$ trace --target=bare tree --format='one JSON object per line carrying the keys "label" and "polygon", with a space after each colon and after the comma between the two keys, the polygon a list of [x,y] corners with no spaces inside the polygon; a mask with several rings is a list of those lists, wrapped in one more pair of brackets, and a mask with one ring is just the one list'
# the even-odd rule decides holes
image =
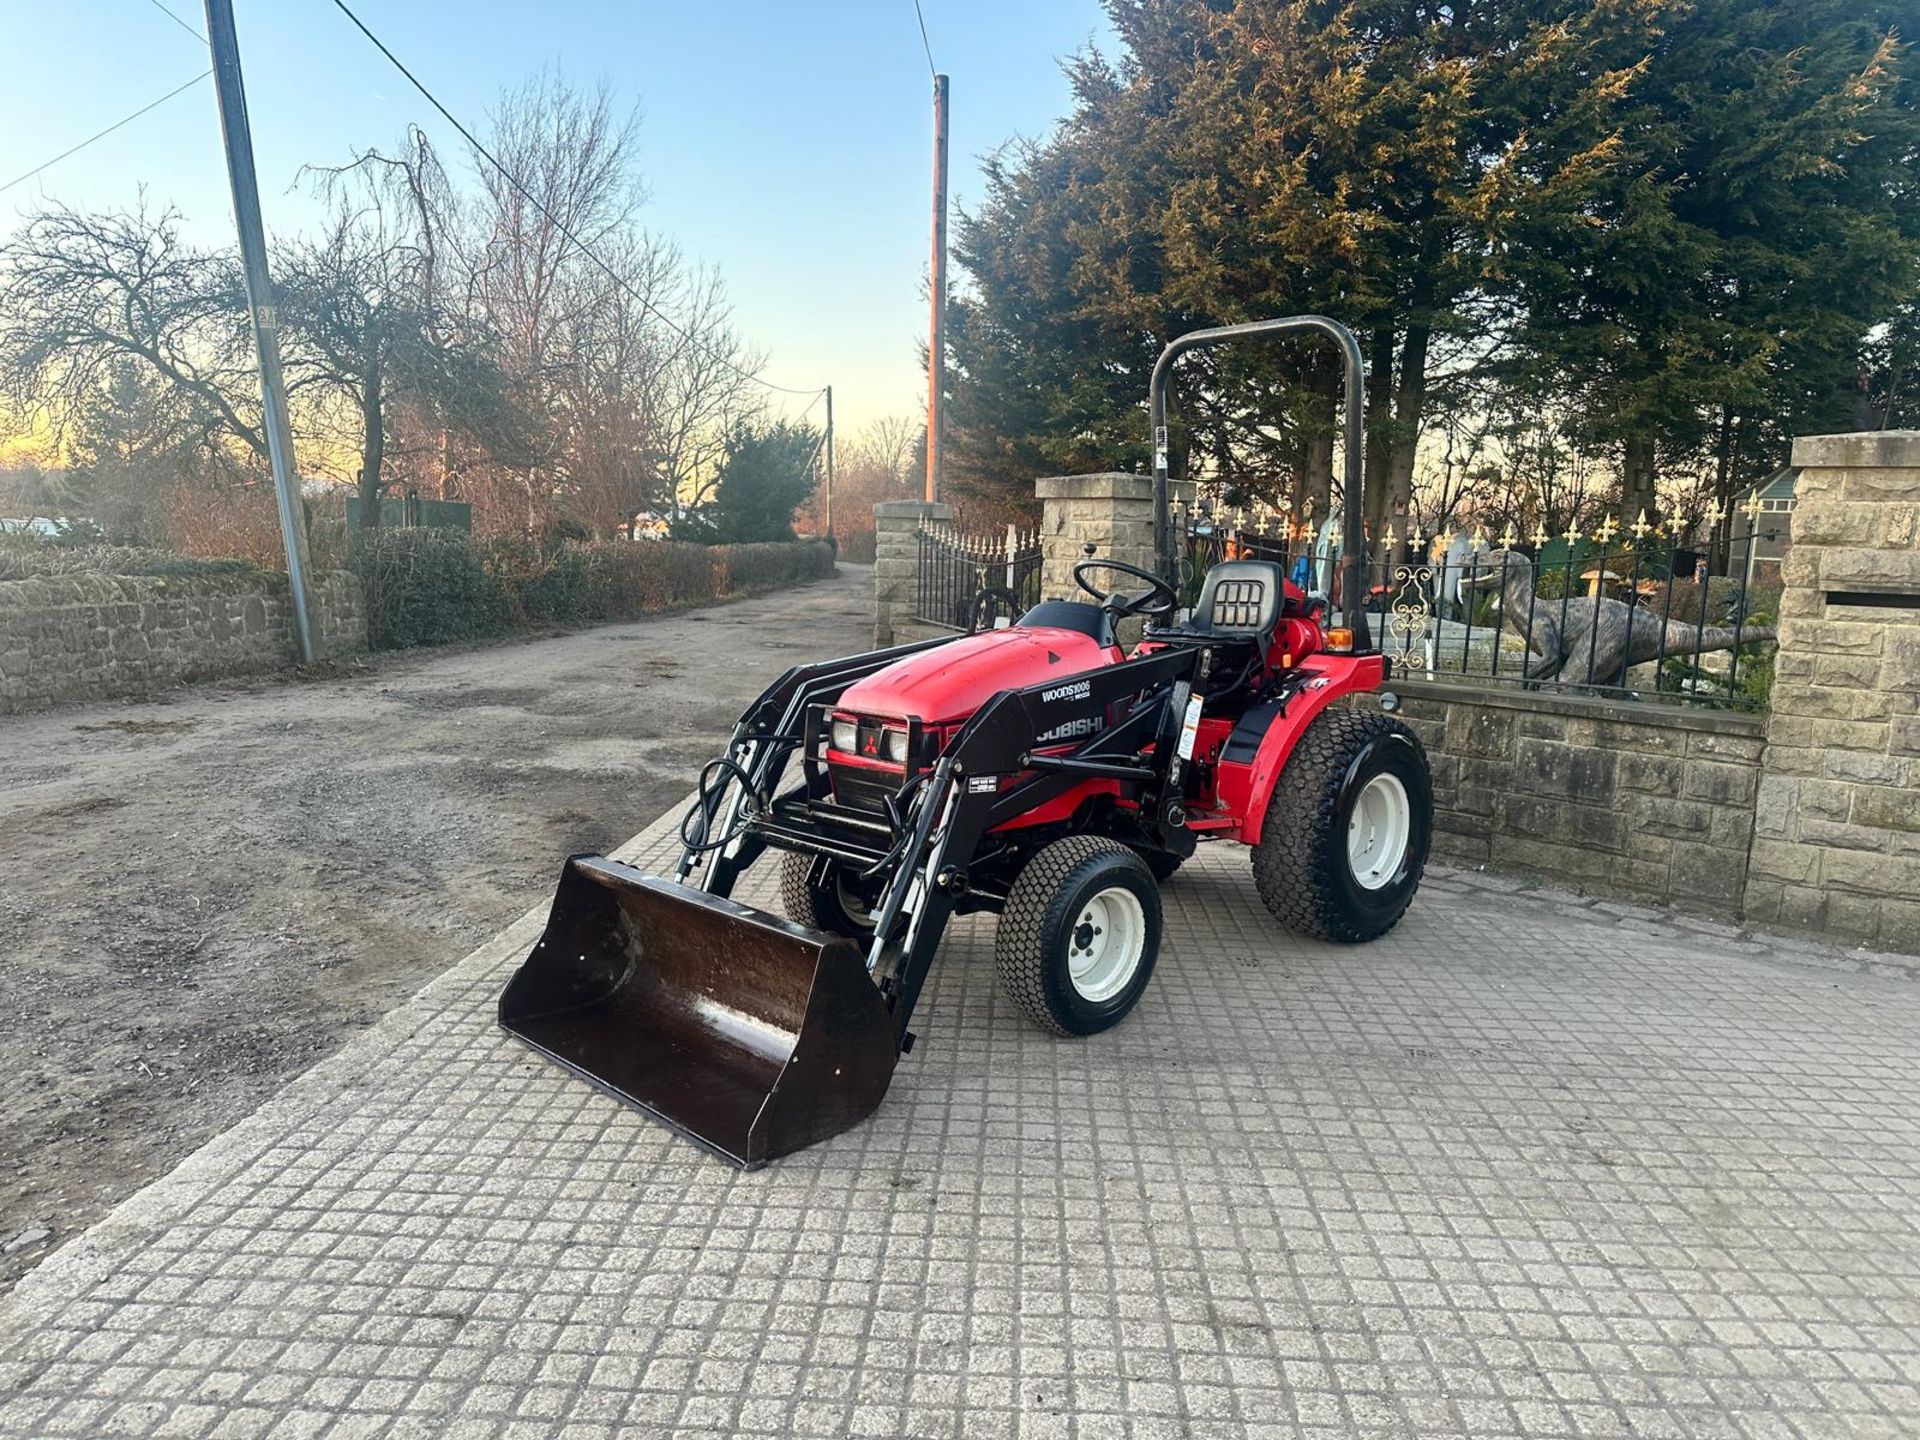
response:
{"label": "bare tree", "polygon": [[[512,178],[476,155],[477,186],[456,186],[417,129],[393,153],[365,150],[341,166],[302,171],[333,210],[319,235],[278,246],[274,258],[288,387],[305,465],[357,483],[362,524],[378,524],[381,495],[394,484],[424,484],[480,502],[483,522],[542,535],[561,519],[605,536],[627,530],[644,511],[672,515],[709,497],[729,430],[762,411],[754,376],[763,361],[736,335],[720,279],[635,223],[644,191],[632,171],[636,119],[618,114],[605,90],[583,94],[550,72],[503,96],[493,115],[488,146]],[[232,255],[186,247],[174,212],[91,215],[56,208],[36,217],[0,251],[0,395],[63,445],[87,417],[135,394],[120,367],[133,366],[197,427],[206,455],[259,468],[266,455],[244,289]]]}
{"label": "bare tree", "polygon": [[112,378],[113,366],[129,359],[149,368],[188,401],[204,438],[231,438],[264,462],[268,451],[258,414],[256,373],[242,282],[231,254],[198,250],[181,241],[177,211],[149,212],[143,199],[133,210],[90,215],[59,206],[35,215],[0,251],[0,384],[22,415],[44,421],[63,442]]}
{"label": "bare tree", "polygon": [[[882,501],[916,497],[920,490],[919,461],[925,426],[917,417],[882,417],[853,434],[837,438],[834,525],[836,538],[843,544],[873,530],[873,506]],[[815,493],[807,506],[817,532],[824,524],[824,494]]]}
{"label": "bare tree", "polygon": [[440,304],[442,238],[453,209],[436,156],[416,131],[398,157],[367,150],[346,166],[308,172],[337,207],[321,239],[285,249],[279,282],[287,341],[289,392],[310,399],[317,424],[340,417],[357,442],[361,525],[378,526],[381,497],[391,480],[389,454],[398,443],[444,456],[452,429],[497,441],[509,411],[504,378],[488,356],[490,334],[474,315],[449,310]]}
{"label": "bare tree", "polygon": [[676,515],[705,503],[717,482],[727,434],[741,422],[762,419],[766,394],[751,379],[763,366],[763,357],[744,343],[731,328],[731,307],[716,271],[692,271],[678,293],[672,330],[661,327],[664,356],[649,401],[650,421],[659,457],[660,494]]}
{"label": "bare tree", "polygon": [[588,246],[599,246],[628,228],[645,195],[631,165],[638,117],[617,115],[605,87],[585,96],[550,70],[502,96],[491,115],[490,149],[518,185],[475,156],[480,189],[477,207],[456,232],[470,300],[498,336],[500,360],[524,407],[541,416],[562,417],[517,473],[528,531],[538,531],[550,516],[553,492],[564,477],[563,457],[571,437],[562,396],[580,359],[575,346],[587,314],[605,293],[602,284],[585,282],[584,271],[598,268],[569,234]]}

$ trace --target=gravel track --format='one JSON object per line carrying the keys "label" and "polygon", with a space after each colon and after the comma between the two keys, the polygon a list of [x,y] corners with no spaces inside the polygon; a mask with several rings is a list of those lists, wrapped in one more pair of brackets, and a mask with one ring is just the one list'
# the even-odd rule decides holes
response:
{"label": "gravel track", "polygon": [[483,649],[389,657],[304,678],[195,687],[144,700],[0,719],[0,1204],[0,1290],[46,1254],[415,991],[547,893],[567,853],[616,846],[677,801],[747,701],[789,664],[866,646],[871,634],[871,570],[848,565],[835,580],[709,609]]}

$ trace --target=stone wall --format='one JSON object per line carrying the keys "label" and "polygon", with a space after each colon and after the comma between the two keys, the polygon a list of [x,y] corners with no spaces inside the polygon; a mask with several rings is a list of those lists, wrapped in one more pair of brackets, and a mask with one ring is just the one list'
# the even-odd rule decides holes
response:
{"label": "stone wall", "polygon": [[[0,582],[0,714],[139,693],[186,682],[269,671],[293,664],[297,656],[288,583],[284,574],[260,573],[229,575],[152,576],[63,575]],[[327,659],[366,649],[366,620],[357,579],[347,572],[334,572],[315,579],[312,617],[317,654]]]}
{"label": "stone wall", "polygon": [[1591,889],[1723,914],[1738,910],[1744,889],[1764,740],[1764,719],[1746,714],[1524,691],[1506,692],[1441,682],[1395,679],[1388,688],[1400,697],[1400,715],[1419,733],[1432,761],[1436,806],[1435,857],[1451,863],[1516,870]]}
{"label": "stone wall", "polygon": [[1920,431],[1801,437],[1793,447],[1798,502],[1787,560],[1766,769],[1761,785],[1746,910],[1756,920],[1803,926],[1903,951],[1920,951]]}
{"label": "stone wall", "polygon": [[875,557],[874,564],[875,616],[874,648],[880,648],[953,632],[919,622],[914,615],[919,531],[924,521],[950,522],[953,513],[950,506],[911,500],[883,502],[875,505]]}

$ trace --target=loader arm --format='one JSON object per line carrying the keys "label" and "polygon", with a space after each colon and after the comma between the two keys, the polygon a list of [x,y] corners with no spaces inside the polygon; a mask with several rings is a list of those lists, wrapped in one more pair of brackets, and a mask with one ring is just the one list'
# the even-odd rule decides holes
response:
{"label": "loader arm", "polygon": [[[908,839],[881,899],[868,964],[888,1003],[903,1050],[911,1043],[907,1026],[955,903],[970,892],[969,864],[988,832],[1096,778],[1115,778],[1134,790],[1144,825],[1165,848],[1187,855],[1194,845],[1180,803],[1177,734],[1201,652],[1179,649],[1156,652],[1060,681],[1000,692],[980,708],[958,735],[915,796]],[[1115,705],[1131,701],[1126,716],[1072,750],[1032,754],[1032,738],[1075,720],[1103,716]]]}
{"label": "loader arm", "polygon": [[728,897],[740,873],[764,851],[766,845],[748,831],[746,808],[767,805],[775,793],[790,757],[807,743],[806,718],[810,708],[835,701],[846,688],[904,658],[951,642],[959,636],[945,636],[788,669],[751,705],[736,724],[721,758],[734,767],[720,772],[724,783],[702,786],[681,830],[683,849],[673,877],[713,895]]}

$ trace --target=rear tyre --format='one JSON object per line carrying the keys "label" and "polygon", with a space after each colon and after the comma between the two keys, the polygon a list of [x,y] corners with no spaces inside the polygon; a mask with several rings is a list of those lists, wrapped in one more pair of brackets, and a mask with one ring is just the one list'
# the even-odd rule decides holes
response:
{"label": "rear tyre", "polygon": [[780,874],[781,905],[788,918],[799,924],[864,941],[872,937],[874,920],[856,881],[841,864],[829,862],[824,880],[817,884],[812,877],[813,856],[791,851],[782,855]]}
{"label": "rear tyre", "polygon": [[1430,847],[1433,809],[1429,767],[1418,738],[1403,723],[1376,712],[1328,711],[1313,721],[1300,739],[1275,786],[1252,862],[1259,897],[1276,919],[1302,935],[1340,942],[1364,942],[1385,934],[1399,921],[1419,884]]}
{"label": "rear tyre", "polygon": [[996,936],[996,965],[1001,991],[1041,1027],[1063,1035],[1092,1035],[1117,1024],[1136,1005],[1151,978],[1161,937],[1162,915],[1157,885],[1145,859],[1122,843],[1094,836],[1072,836],[1041,849],[1025,864],[1011,887]]}

